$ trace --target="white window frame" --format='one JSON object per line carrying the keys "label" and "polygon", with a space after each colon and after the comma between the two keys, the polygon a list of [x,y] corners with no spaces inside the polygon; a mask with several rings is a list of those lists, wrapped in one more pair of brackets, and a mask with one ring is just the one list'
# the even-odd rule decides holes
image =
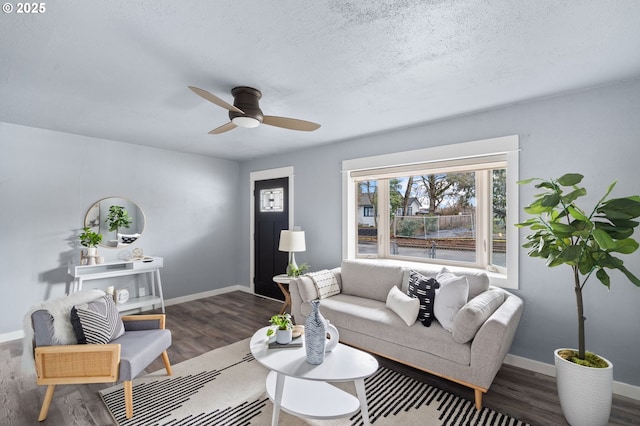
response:
{"label": "white window frame", "polygon": [[[507,221],[506,225],[507,239],[506,255],[507,259],[507,271],[490,267],[485,271],[489,276],[492,284],[506,288],[518,288],[518,260],[519,246],[518,231],[514,224],[518,222],[519,205],[518,186],[516,182],[519,180],[519,135],[507,136],[389,154],[346,160],[342,162],[343,188],[343,258],[354,260],[357,256],[357,195],[356,184],[357,178],[369,174],[382,176],[386,173],[393,174],[396,167],[400,170],[409,170],[414,166],[418,168],[425,164],[449,162],[472,165],[476,158],[479,163],[487,161],[487,157],[497,156],[507,163]],[[379,206],[378,211],[379,230],[389,229],[388,207]],[[485,235],[478,235],[478,249],[489,250],[489,240],[486,234],[490,228],[486,227]],[[387,261],[389,247],[379,247],[378,261]],[[379,185],[378,191],[388,191],[387,185]],[[384,236],[378,240],[382,245],[388,239]],[[480,216],[478,220],[489,221],[490,218]],[[477,184],[486,186],[486,182],[481,179]],[[383,194],[379,194],[380,199],[385,199]],[[480,205],[477,211],[484,210]],[[410,263],[420,263],[414,260]]]}

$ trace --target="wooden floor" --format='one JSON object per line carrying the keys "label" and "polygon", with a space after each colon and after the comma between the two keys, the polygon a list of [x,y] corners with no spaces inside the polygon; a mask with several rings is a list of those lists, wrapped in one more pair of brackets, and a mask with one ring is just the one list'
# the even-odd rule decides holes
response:
{"label": "wooden floor", "polygon": [[[237,291],[230,293],[167,307],[167,328],[172,330],[173,344],[168,353],[173,365],[216,348],[250,337],[256,329],[266,325],[269,317],[280,310],[281,303]],[[483,405],[536,425],[566,425],[557,398],[554,378],[514,367],[505,365],[498,374],[490,390],[483,398]],[[22,347],[20,341],[0,343],[0,425],[38,425],[37,418],[44,394],[45,387],[37,387],[34,377],[25,377],[21,372]],[[97,392],[111,384],[90,385],[62,385],[57,387],[47,420],[42,425],[111,425],[113,422]],[[414,369],[384,359],[378,358],[381,364],[403,372],[408,375],[446,390],[473,401],[473,391]],[[640,424],[640,401],[614,396],[610,425],[623,425]],[[150,372],[164,368],[158,359],[146,371]]]}

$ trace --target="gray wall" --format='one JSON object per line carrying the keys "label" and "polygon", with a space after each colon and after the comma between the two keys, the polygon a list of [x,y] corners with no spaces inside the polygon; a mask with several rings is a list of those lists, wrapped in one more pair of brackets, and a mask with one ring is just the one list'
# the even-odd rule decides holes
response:
{"label": "gray wall", "polygon": [[[250,172],[292,165],[295,169],[295,223],[307,232],[307,251],[296,256],[299,260],[308,262],[315,270],[339,265],[341,258],[341,160],[514,134],[520,135],[520,177],[557,177],[567,172],[578,172],[585,175],[584,185],[590,193],[590,203],[595,202],[604,192],[611,181],[619,180],[613,196],[640,194],[638,163],[640,156],[640,79],[606,87],[543,99],[420,126],[337,143],[331,145],[243,163],[240,169],[240,181],[248,181]],[[559,347],[577,345],[577,323],[570,271],[566,266],[550,270],[538,259],[529,259],[522,248],[520,256],[520,289],[515,292],[525,300],[525,312],[512,348],[511,354],[553,364],[552,350]],[[640,387],[640,370],[637,366],[637,355],[640,351],[640,290],[613,271],[611,292],[595,280],[590,282],[586,289],[587,348],[608,358],[615,364],[614,375],[616,380]],[[248,226],[242,226],[241,242],[239,258],[249,259]],[[241,224],[248,224],[249,195],[240,197]],[[631,270],[640,276],[640,253],[634,253],[625,260]],[[521,206],[530,203],[533,187],[523,187],[520,194]],[[249,265],[239,263],[239,282],[249,282]]]}
{"label": "gray wall", "polygon": [[[172,298],[212,290],[237,284],[235,268],[229,267],[235,260],[239,223],[237,219],[239,167],[237,162],[184,154],[58,132],[0,123],[0,290],[0,334],[21,330],[23,314],[33,305],[51,297],[63,295],[70,279],[66,272],[68,260],[78,255],[77,235],[87,210],[95,201],[107,196],[123,196],[136,202],[146,213],[146,226],[142,237],[129,248],[141,247],[146,254],[164,257],[164,266],[161,273],[165,297]],[[99,248],[99,254],[114,260],[122,250]],[[87,282],[85,286],[107,286],[104,279],[99,285],[94,281]],[[116,287],[122,287],[122,281],[116,281]]]}

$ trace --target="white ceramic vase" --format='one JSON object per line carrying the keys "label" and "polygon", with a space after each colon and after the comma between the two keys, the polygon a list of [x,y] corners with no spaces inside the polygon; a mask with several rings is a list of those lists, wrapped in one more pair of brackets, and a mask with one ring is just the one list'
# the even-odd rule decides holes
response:
{"label": "white ceramic vase", "polygon": [[563,359],[558,353],[565,349],[557,349],[554,353],[556,372],[557,389],[563,413],[569,424],[573,426],[598,426],[607,425],[610,414],[612,398],[613,366],[611,362],[603,358],[608,364],[608,368],[597,368],[585,367]]}
{"label": "white ceramic vase", "polygon": [[287,344],[291,342],[292,340],[292,330],[290,329],[285,330],[279,329],[278,329],[276,333],[276,339],[277,343],[282,344]]}

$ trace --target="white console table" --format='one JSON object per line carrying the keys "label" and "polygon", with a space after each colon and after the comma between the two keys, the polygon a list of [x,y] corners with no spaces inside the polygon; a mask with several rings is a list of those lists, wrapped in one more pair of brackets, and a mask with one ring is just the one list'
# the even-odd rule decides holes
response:
{"label": "white console table", "polygon": [[160,305],[164,314],[165,310],[160,275],[160,269],[163,265],[163,258],[159,257],[148,257],[144,260],[116,261],[108,261],[101,264],[91,265],[79,265],[70,263],[68,266],[68,272],[74,279],[70,292],[76,292],[82,290],[83,282],[88,280],[92,280],[122,276],[140,274],[150,274],[151,282],[151,294],[140,296],[139,291],[132,295],[126,303],[117,304],[119,311],[127,311],[149,306]]}

